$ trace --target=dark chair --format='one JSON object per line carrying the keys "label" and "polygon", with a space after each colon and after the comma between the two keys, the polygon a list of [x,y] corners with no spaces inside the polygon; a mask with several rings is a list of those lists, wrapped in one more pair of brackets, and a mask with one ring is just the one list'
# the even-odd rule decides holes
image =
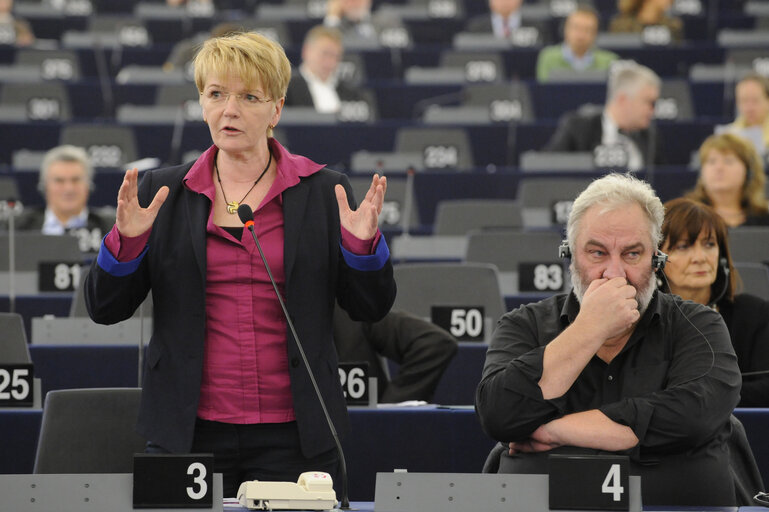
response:
{"label": "dark chair", "polygon": [[458,199],[454,200],[442,200],[437,205],[435,221],[433,232],[436,235],[463,235],[473,230],[482,229],[523,228],[523,223],[520,205],[515,200],[495,199]]}
{"label": "dark chair", "polygon": [[0,313],[0,363],[11,364],[28,364],[32,362],[27,342],[26,334],[24,328],[22,316],[17,313]]}
{"label": "dark chair", "polygon": [[145,440],[134,431],[141,393],[141,388],[95,388],[91,389],[74,389],[51,391],[47,394],[44,405],[42,423],[33,472],[37,474],[46,473],[131,473],[133,469],[133,454],[144,452]]}

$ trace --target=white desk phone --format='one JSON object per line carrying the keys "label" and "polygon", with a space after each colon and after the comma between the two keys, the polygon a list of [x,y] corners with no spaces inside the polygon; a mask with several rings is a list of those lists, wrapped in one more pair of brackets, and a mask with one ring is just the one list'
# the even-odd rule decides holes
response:
{"label": "white desk phone", "polygon": [[311,471],[300,474],[297,482],[268,482],[255,480],[244,482],[240,485],[237,495],[240,505],[249,509],[268,510],[328,510],[333,509],[336,503],[336,495],[334,491],[332,478],[328,473]]}

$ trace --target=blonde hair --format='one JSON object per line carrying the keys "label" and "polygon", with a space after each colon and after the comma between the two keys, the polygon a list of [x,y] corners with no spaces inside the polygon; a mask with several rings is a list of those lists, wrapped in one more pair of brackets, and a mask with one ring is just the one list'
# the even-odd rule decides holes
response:
{"label": "blonde hair", "polygon": [[303,45],[308,45],[322,38],[326,38],[331,40],[343,47],[343,34],[339,29],[322,25],[316,25],[307,32],[303,41]]}
{"label": "blonde hair", "polygon": [[640,206],[648,218],[650,231],[651,241],[655,249],[659,246],[662,236],[661,228],[664,217],[664,207],[652,188],[649,184],[628,174],[611,173],[592,182],[574,201],[567,224],[567,237],[572,254],[575,254],[576,241],[582,218],[590,207],[599,204],[604,207],[606,211],[611,211],[634,203]]}
{"label": "blonde hair", "polygon": [[[207,78],[214,76],[222,77],[233,76],[240,78],[249,90],[261,85],[271,101],[276,102],[285,96],[291,76],[291,65],[283,49],[279,44],[264,36],[255,32],[240,32],[212,38],[205,41],[193,60],[195,82],[199,93],[202,95]],[[268,136],[272,136],[272,129],[268,129]]]}
{"label": "blonde hair", "polygon": [[[769,202],[766,197],[764,188],[766,179],[762,160],[750,141],[729,132],[716,135],[712,135],[705,140],[699,149],[700,169],[712,150],[735,155],[742,162],[746,169],[746,180],[742,189],[741,206],[748,214],[755,215],[766,214],[769,209]],[[706,193],[701,170],[694,190],[688,193],[686,197],[714,206],[712,200]]]}

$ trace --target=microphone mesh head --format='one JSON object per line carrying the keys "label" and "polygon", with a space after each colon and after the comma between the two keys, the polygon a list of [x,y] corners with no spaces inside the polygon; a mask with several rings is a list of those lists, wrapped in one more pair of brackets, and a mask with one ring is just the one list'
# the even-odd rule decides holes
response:
{"label": "microphone mesh head", "polygon": [[248,204],[240,204],[237,211],[240,220],[245,224],[249,221],[253,221],[254,217],[253,212],[251,208]]}

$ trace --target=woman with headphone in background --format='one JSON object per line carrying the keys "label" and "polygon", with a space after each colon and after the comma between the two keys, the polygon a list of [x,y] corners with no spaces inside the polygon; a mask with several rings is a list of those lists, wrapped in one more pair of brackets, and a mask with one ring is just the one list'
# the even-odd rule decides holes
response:
{"label": "woman with headphone in background", "polygon": [[713,207],[730,228],[745,225],[758,225],[769,226],[769,205],[764,188],[766,181],[762,160],[751,143],[742,137],[729,133],[709,136],[698,149],[701,168],[695,189],[685,196]]}
{"label": "woman with headphone in background", "polygon": [[738,278],[734,269],[728,245],[728,230],[724,221],[710,206],[685,198],[679,198],[665,203],[665,216],[662,227],[662,239],[661,250],[669,255],[662,279],[662,289],[692,301],[707,305],[720,312],[729,331],[743,377],[743,382],[739,407],[769,407],[769,301],[747,294],[735,294]]}

